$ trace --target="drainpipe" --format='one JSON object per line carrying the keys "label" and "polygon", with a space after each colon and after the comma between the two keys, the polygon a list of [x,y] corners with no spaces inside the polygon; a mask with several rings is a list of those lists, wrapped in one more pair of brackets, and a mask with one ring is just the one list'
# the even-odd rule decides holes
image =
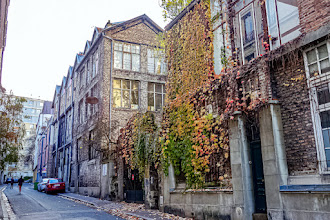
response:
{"label": "drainpipe", "polygon": [[[112,94],[112,77],[113,59],[113,39],[111,37],[107,36],[106,37],[103,31],[103,35],[105,39],[106,38],[110,40],[111,44],[111,48],[110,55],[111,55],[110,60],[110,80],[109,97],[109,151],[110,153],[111,145],[111,112]],[[110,168],[109,166],[107,170],[108,176],[109,179],[110,177]],[[109,194],[111,191],[111,184],[107,184],[109,185]],[[101,175],[102,177],[102,172]]]}
{"label": "drainpipe", "polygon": [[[74,116],[74,112],[73,95],[74,85],[74,81],[71,77],[71,137],[70,154],[70,159],[68,175],[69,177],[69,186],[68,186],[70,190],[71,180],[71,163],[72,157],[73,141],[73,126],[74,120],[73,122]],[[73,76],[73,72],[72,73],[72,78]],[[71,70],[73,71],[73,69]]]}

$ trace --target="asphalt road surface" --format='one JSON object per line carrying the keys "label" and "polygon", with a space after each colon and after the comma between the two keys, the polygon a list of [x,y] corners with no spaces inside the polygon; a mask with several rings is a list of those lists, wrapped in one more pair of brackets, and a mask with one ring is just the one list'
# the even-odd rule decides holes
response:
{"label": "asphalt road surface", "polygon": [[23,220],[45,220],[43,219],[52,220],[59,220],[63,219],[70,220],[95,220],[112,219],[110,220],[121,219],[103,211],[99,211],[93,208],[88,207],[82,204],[76,203],[72,201],[64,199],[56,195],[51,195],[33,190],[33,184],[23,184],[21,195],[19,193],[17,184],[15,184],[14,189],[10,189],[10,184],[4,192],[8,199],[10,203],[14,213],[16,214],[16,219]]}

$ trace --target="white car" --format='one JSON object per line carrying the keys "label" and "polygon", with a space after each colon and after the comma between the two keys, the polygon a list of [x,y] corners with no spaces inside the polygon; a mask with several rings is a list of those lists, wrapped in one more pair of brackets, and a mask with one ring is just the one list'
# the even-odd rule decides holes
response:
{"label": "white car", "polygon": [[45,190],[46,185],[49,179],[50,178],[47,178],[43,179],[39,184],[38,182],[37,189],[38,187],[38,191],[40,191],[40,192]]}

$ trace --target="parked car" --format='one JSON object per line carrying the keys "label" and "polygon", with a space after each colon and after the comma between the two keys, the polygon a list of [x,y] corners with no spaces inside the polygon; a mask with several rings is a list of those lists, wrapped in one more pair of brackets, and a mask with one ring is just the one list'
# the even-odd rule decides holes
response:
{"label": "parked car", "polygon": [[16,177],[14,177],[14,183],[18,183],[18,178]]}
{"label": "parked car", "polygon": [[46,193],[59,192],[65,192],[65,182],[62,181],[62,179],[54,178],[50,178],[46,184],[45,191]]}
{"label": "parked car", "polygon": [[5,182],[6,184],[11,183],[11,179],[13,178],[9,177],[8,177]]}
{"label": "parked car", "polygon": [[39,192],[40,190],[40,192],[45,190],[46,185],[48,182],[49,178],[46,178],[44,179],[40,182],[38,183],[37,188]]}

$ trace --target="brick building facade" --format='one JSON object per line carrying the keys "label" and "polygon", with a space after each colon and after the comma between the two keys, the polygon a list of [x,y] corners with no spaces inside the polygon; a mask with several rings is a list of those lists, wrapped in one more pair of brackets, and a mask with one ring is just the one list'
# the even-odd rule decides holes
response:
{"label": "brick building facade", "polygon": [[[302,1],[298,0],[286,1],[275,0],[257,1],[248,1],[211,1],[211,9],[213,17],[219,14],[223,22],[215,21],[213,25],[214,41],[214,62],[215,72],[220,74],[222,69],[221,58],[224,54],[222,48],[228,48],[224,55],[231,57],[238,65],[233,67],[233,73],[237,74],[237,97],[241,96],[265,101],[263,107],[247,112],[236,111],[233,115],[233,119],[229,121],[229,129],[232,189],[207,189],[182,192],[173,174],[164,178],[162,195],[165,203],[159,207],[165,211],[201,219],[287,219],[329,219],[329,158],[328,112],[329,82],[327,78],[330,69],[329,59],[330,49],[329,45],[330,5],[329,1]],[[184,18],[189,10],[194,10],[195,5],[201,2],[196,0],[191,2],[164,30],[169,31]]]}

